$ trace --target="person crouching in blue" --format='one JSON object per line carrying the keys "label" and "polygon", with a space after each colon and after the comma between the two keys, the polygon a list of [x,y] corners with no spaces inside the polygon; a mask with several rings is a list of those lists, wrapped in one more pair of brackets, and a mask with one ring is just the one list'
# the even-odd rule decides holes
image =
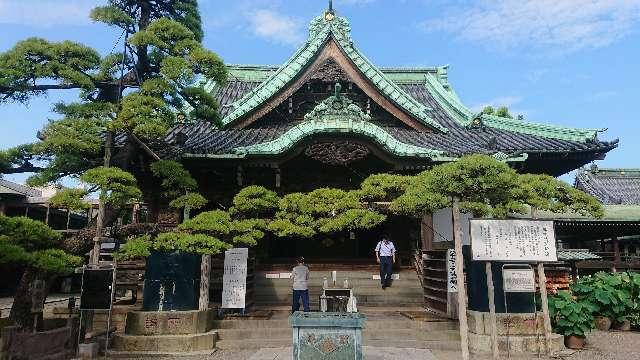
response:
{"label": "person crouching in blue", "polygon": [[291,278],[292,278],[293,294],[293,299],[292,312],[295,312],[299,310],[300,300],[302,300],[304,312],[310,312],[309,303],[309,293],[308,286],[309,274],[310,272],[308,267],[304,263],[304,258],[300,256],[297,260],[297,266],[293,267]]}

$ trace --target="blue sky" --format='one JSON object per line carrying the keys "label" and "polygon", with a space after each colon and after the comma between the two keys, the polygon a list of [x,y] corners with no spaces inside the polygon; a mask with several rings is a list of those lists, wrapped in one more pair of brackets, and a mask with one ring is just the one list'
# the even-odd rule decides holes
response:
{"label": "blue sky", "polygon": [[[600,137],[606,140],[620,138],[621,145],[598,164],[602,167],[640,167],[640,117],[637,107],[640,102],[640,0],[480,0],[474,1],[410,0],[334,0],[334,8],[350,20],[355,44],[377,65],[417,67],[450,64],[450,81],[466,105],[476,109],[488,104],[509,106],[513,114],[523,114],[528,120],[575,127],[608,128]],[[206,33],[205,46],[221,55],[227,63],[248,64],[282,64],[305,39],[308,22],[327,7],[327,0],[200,0]],[[93,0],[0,0],[0,52],[9,49],[17,41],[33,35],[55,41],[69,39],[93,46],[104,54],[111,50],[120,34],[115,30],[91,22],[87,15],[91,7],[105,1]],[[35,132],[54,114],[50,113],[51,104],[61,100],[73,100],[75,94],[71,91],[51,94],[46,98],[33,101],[26,107],[18,104],[0,105],[0,149],[35,140]],[[24,177],[14,176],[8,178],[18,180]]]}

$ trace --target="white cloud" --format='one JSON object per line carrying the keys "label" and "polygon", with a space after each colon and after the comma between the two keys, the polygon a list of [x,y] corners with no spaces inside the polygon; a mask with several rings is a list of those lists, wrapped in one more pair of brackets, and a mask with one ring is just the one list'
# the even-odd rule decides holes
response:
{"label": "white cloud", "polygon": [[102,3],[96,0],[0,0],[0,24],[21,25],[44,27],[58,25],[82,25],[90,23],[89,13],[92,8]]}
{"label": "white cloud", "polygon": [[452,33],[461,39],[503,49],[516,48],[552,48],[564,52],[587,48],[595,48],[607,45],[631,33],[635,24],[640,22],[640,0],[482,0],[477,4],[455,8],[445,17],[429,19],[421,25],[429,31],[443,31]]}
{"label": "white cloud", "polygon": [[253,33],[258,36],[272,41],[278,43],[287,45],[296,46],[303,42],[305,38],[303,31],[303,22],[295,18],[270,10],[263,9],[254,12],[250,14],[250,21]]}

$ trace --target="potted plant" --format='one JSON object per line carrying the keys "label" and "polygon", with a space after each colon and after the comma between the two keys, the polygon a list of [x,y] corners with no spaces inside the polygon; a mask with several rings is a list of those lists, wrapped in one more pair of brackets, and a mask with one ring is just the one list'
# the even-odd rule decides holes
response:
{"label": "potted plant", "polygon": [[573,349],[580,349],[584,347],[586,334],[594,328],[594,322],[593,311],[596,307],[592,303],[579,301],[568,291],[560,291],[558,294],[549,298],[549,307],[552,323],[556,332],[564,335],[564,342],[566,347]]}
{"label": "potted plant", "polygon": [[631,308],[631,294],[628,288],[623,285],[623,279],[622,274],[611,274],[600,272],[592,276],[586,277],[581,279],[572,286],[572,290],[579,300],[593,304],[596,308],[595,312],[596,316],[596,329],[606,331],[611,328],[612,323],[623,324],[627,323],[627,316]]}

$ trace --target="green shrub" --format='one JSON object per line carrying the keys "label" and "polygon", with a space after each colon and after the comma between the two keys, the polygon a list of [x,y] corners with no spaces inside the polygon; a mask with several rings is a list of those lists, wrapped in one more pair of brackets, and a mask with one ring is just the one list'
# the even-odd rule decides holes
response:
{"label": "green shrub", "polygon": [[591,303],[586,301],[580,301],[573,297],[569,291],[559,291],[557,295],[549,297],[549,308],[552,324],[555,332],[567,336],[573,336],[584,337],[595,327],[593,313],[597,308]]}
{"label": "green shrub", "polygon": [[594,311],[595,315],[608,317],[615,321],[620,322],[626,320],[632,308],[631,293],[628,286],[622,286],[625,282],[624,277],[629,277],[623,273],[608,274],[604,272],[600,272],[594,275],[582,278],[571,286],[572,291],[577,297],[580,302],[588,302],[594,305]]}

